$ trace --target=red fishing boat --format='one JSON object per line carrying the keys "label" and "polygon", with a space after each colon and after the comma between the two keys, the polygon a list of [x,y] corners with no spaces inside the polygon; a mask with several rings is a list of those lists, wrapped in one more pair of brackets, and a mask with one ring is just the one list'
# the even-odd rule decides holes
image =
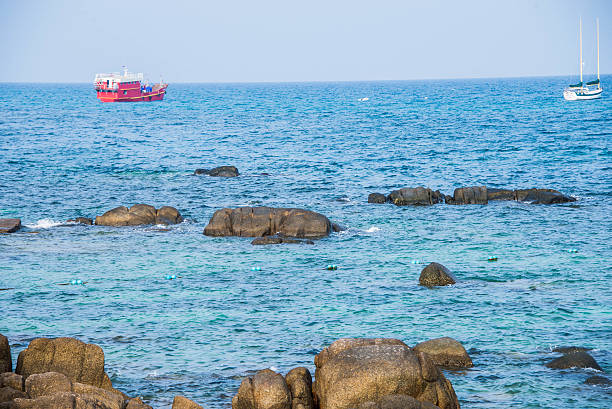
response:
{"label": "red fishing boat", "polygon": [[168,84],[161,83],[150,85],[145,81],[143,73],[129,73],[125,67],[123,74],[117,73],[108,73],[96,74],[94,85],[99,100],[103,102],[129,102],[152,101],[163,100]]}

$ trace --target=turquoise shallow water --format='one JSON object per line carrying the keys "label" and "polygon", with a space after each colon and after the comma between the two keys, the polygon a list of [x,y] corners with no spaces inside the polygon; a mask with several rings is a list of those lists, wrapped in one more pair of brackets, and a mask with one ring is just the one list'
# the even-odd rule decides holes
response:
{"label": "turquoise shallow water", "polygon": [[[516,79],[357,83],[172,85],[162,103],[99,104],[90,85],[0,84],[0,217],[20,217],[26,227],[18,234],[0,235],[0,288],[14,288],[0,293],[0,332],[10,337],[14,356],[37,336],[73,336],[102,346],[113,385],[131,395],[141,395],[157,408],[169,407],[173,395],[183,394],[210,408],[228,408],[243,375],[270,366],[284,373],[301,364],[313,369],[313,355],[339,337],[397,337],[409,344],[448,335],[463,342],[476,364],[472,370],[447,373],[464,408],[612,408],[612,392],[582,383],[592,372],[581,370],[554,371],[543,367],[555,345],[586,345],[607,373],[612,372],[612,247],[612,104],[608,95],[596,102],[564,102],[560,92],[570,78]],[[252,246],[247,238],[209,238],[201,232],[215,209],[242,205],[298,206],[321,212],[348,229],[309,246]],[[496,188],[551,187],[580,198],[575,204],[545,206],[505,202],[468,206],[399,207],[366,203],[368,193],[422,185],[450,193],[456,187],[483,184]],[[176,206],[188,220],[162,233],[151,227],[115,228],[59,225],[68,218],[99,215],[113,207],[137,203]],[[461,283],[431,291],[417,286],[421,265],[412,261],[438,261],[453,271]],[[191,176],[194,168],[236,164],[242,176],[230,179]],[[73,279],[87,280],[86,286],[58,286]],[[325,271],[326,264],[338,264],[338,271]],[[179,275],[178,280],[164,280],[166,273]],[[497,255],[498,262],[486,262],[488,255]]]}

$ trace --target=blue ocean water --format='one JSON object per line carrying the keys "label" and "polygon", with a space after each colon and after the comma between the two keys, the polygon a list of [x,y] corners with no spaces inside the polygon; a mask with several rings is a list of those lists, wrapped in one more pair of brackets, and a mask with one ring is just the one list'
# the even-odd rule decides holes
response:
{"label": "blue ocean water", "polygon": [[[25,227],[20,233],[0,236],[0,288],[13,288],[0,292],[0,331],[11,340],[14,358],[35,337],[73,336],[99,345],[105,350],[107,371],[116,387],[159,408],[169,407],[174,394],[182,394],[209,408],[228,408],[243,376],[268,366],[283,373],[298,365],[314,369],[313,355],[339,337],[396,337],[410,344],[446,335],[461,341],[473,357],[474,369],[447,373],[464,408],[612,408],[611,390],[582,383],[594,370],[553,371],[544,366],[554,346],[585,345],[610,377],[612,369],[612,203],[612,104],[609,96],[590,102],[565,102],[560,94],[570,77],[402,82],[263,84],[171,84],[163,103],[100,104],[89,84],[0,84],[0,217],[20,217]],[[300,207],[320,212],[348,229],[310,245],[252,246],[247,238],[210,238],[201,233],[215,209],[246,205]],[[498,201],[487,205],[412,207],[367,204],[367,194],[423,185],[452,195],[453,188],[476,185],[510,188],[547,187],[578,197],[577,203],[550,206]],[[99,215],[116,206],[138,203],[176,206],[188,220],[163,232],[153,226],[116,228],[61,225],[68,218]],[[422,265],[414,261],[444,263],[460,281],[457,285],[431,290],[417,286]],[[232,164],[238,167],[242,176],[231,179],[192,176],[194,169]],[[87,282],[81,286],[58,286],[75,278]],[[325,271],[327,264],[338,264],[338,271]],[[612,76],[603,76],[602,84],[612,84]],[[498,262],[486,262],[489,255],[498,256]]]}

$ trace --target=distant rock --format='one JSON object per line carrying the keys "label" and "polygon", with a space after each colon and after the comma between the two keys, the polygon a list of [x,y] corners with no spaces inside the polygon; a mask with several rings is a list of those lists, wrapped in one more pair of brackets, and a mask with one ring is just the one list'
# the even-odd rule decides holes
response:
{"label": "distant rock", "polygon": [[69,223],[73,223],[87,225],[91,225],[93,224],[93,220],[91,218],[83,217],[78,217],[74,219],[70,219],[65,222]]}
{"label": "distant rock", "polygon": [[462,344],[450,337],[444,337],[421,342],[412,348],[416,351],[421,351],[427,353],[437,366],[445,368],[454,369],[469,368],[474,366],[472,361]]}
{"label": "distant rock", "polygon": [[612,386],[612,381],[609,379],[605,377],[597,375],[592,375],[594,376],[591,376],[585,380],[585,384],[593,385],[608,386],[606,387]]}
{"label": "distant rock", "polygon": [[387,199],[385,195],[380,193],[370,193],[368,197],[368,203],[374,203],[381,204],[386,203]]}
{"label": "distant rock", "polygon": [[546,367],[554,369],[583,368],[591,368],[602,372],[602,369],[592,356],[586,352],[575,352],[564,355],[549,362],[545,364]]}
{"label": "distant rock", "polygon": [[472,204],[488,204],[487,191],[486,186],[476,186],[474,187],[464,187],[455,189],[454,192],[453,197],[447,196],[446,201],[447,204],[463,205]]}
{"label": "distant rock", "polygon": [[329,235],[332,229],[332,225],[328,218],[321,214],[309,210],[285,208],[255,207],[242,207],[234,209],[225,208],[215,212],[204,230],[204,234],[208,236],[226,236],[259,237],[278,235],[297,238],[321,238]]}
{"label": "distant rock", "polygon": [[292,399],[292,409],[314,409],[314,404],[312,394],[312,377],[310,371],[304,367],[299,367],[291,370],[285,377],[285,379],[291,393]]}
{"label": "distant rock", "polygon": [[591,350],[592,348],[581,347],[575,346],[570,346],[568,347],[558,347],[553,349],[552,352],[567,354],[577,352],[585,352]]}
{"label": "distant rock", "polygon": [[182,396],[175,396],[173,401],[172,408],[170,409],[204,409],[202,406],[194,402],[193,401]]}
{"label": "distant rock", "polygon": [[511,201],[516,199],[515,190],[502,189],[492,188],[487,187],[487,201],[504,200]]}
{"label": "distant rock", "polygon": [[269,369],[258,371],[253,377],[248,377],[243,380],[236,395],[232,398],[232,409],[291,409],[291,393],[283,376]]}
{"label": "distant rock", "polygon": [[577,201],[574,197],[567,196],[553,189],[537,189],[515,190],[515,196],[517,201],[526,202],[533,204],[553,204],[571,202]]}
{"label": "distant rock", "polygon": [[116,226],[131,226],[155,224],[177,224],[184,221],[177,209],[169,206],[164,206],[158,210],[152,206],[144,204],[137,204],[129,208],[121,206],[108,211],[101,216],[95,217],[95,225]]}
{"label": "distant rock", "polygon": [[390,202],[398,206],[413,205],[431,205],[444,202],[444,195],[438,191],[434,191],[428,188],[420,187],[415,188],[404,188],[392,191],[387,198]]}
{"label": "distant rock", "polygon": [[196,175],[202,175],[202,174],[214,177],[235,177],[239,176],[238,169],[234,166],[221,166],[211,169],[196,169],[194,173]]}
{"label": "distant rock", "polygon": [[20,219],[12,218],[8,218],[6,219],[0,219],[0,233],[11,233],[15,232],[21,228],[21,221]]}
{"label": "distant rock", "polygon": [[261,237],[255,239],[250,243],[253,245],[260,245],[281,244],[314,244],[313,240],[302,240],[290,238],[279,236],[267,236]]}
{"label": "distant rock", "polygon": [[427,287],[442,286],[451,285],[456,283],[456,279],[448,269],[444,266],[436,262],[432,262],[424,268],[421,272],[419,279],[419,284]]}

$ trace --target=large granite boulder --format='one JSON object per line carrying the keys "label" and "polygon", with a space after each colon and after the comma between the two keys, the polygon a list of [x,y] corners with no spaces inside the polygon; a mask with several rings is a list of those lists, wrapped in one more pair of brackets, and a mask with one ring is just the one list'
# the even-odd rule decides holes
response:
{"label": "large granite boulder", "polygon": [[33,374],[49,372],[58,372],[64,374],[74,382],[79,382],[105,389],[112,390],[112,385],[108,376],[104,371],[104,353],[98,345],[88,344],[73,338],[57,338],[53,339],[43,338],[38,338],[31,341],[27,348],[19,353],[15,372],[26,379]]}
{"label": "large granite boulder", "polygon": [[368,203],[374,203],[381,204],[386,203],[387,199],[387,198],[384,194],[378,193],[370,193],[368,197]]}
{"label": "large granite boulder", "polygon": [[433,191],[432,189],[421,187],[414,188],[404,188],[392,191],[386,199],[397,206],[412,205],[431,205],[444,202],[444,195],[437,191]]}
{"label": "large granite boulder", "polygon": [[439,407],[429,402],[423,402],[406,395],[387,395],[375,401],[371,401],[360,404],[356,409],[439,409]]}
{"label": "large granite boulder", "polygon": [[171,409],[204,409],[202,406],[182,396],[175,396]]}
{"label": "large granite boulder", "polygon": [[204,234],[210,236],[231,236],[254,237],[272,236],[277,234],[287,237],[310,238],[321,238],[330,234],[332,226],[328,218],[321,214],[309,210],[286,208],[254,207],[243,207],[234,209],[225,208],[215,212],[204,230]]}
{"label": "large granite boulder", "polygon": [[177,209],[169,206],[164,206],[158,210],[152,206],[144,204],[137,204],[128,209],[126,206],[120,206],[106,212],[101,216],[95,217],[95,225],[116,226],[131,226],[153,224],[176,224],[182,222],[183,219]]}
{"label": "large granite boulder", "polygon": [[371,401],[375,402],[387,395],[408,395],[420,401],[427,401],[443,409],[452,409],[459,408],[459,403],[452,386],[428,356],[424,353],[414,351],[394,340],[388,343],[382,342],[350,347],[350,343],[343,339],[341,348],[329,348],[321,359],[314,358],[316,367],[314,389],[315,404],[321,409],[350,409]]}
{"label": "large granite boulder", "polygon": [[25,398],[28,396],[23,391],[6,386],[4,387],[0,387],[0,405],[5,402],[9,402],[15,400],[13,399],[21,398]]}
{"label": "large granite boulder", "polygon": [[567,196],[558,191],[551,189],[538,189],[534,188],[532,189],[527,189],[515,190],[515,196],[517,201],[528,202],[534,204],[553,204],[571,202],[577,201],[574,197]]}
{"label": "large granite boulder", "polygon": [[586,352],[582,351],[578,352],[573,352],[552,360],[545,364],[546,367],[554,369],[583,368],[591,368],[602,372],[602,369],[592,356]]}
{"label": "large granite boulder", "polygon": [[0,373],[0,387],[5,387],[7,386],[14,389],[19,390],[24,390],[24,386],[23,377],[20,375],[11,372]]}
{"label": "large granite boulder", "polygon": [[116,401],[106,401],[94,395],[82,394],[71,392],[60,392],[55,394],[42,396],[34,399],[14,399],[9,407],[11,409],[100,409],[123,409],[122,402],[119,406]]}
{"label": "large granite boulder", "polygon": [[447,196],[446,199],[446,203],[449,204],[463,205],[466,204],[488,204],[487,190],[486,186],[477,186],[475,187],[464,187],[455,189],[454,192],[453,197]]}
{"label": "large granite boulder", "polygon": [[243,380],[236,395],[232,398],[232,409],[291,409],[291,393],[283,376],[269,369],[258,371],[253,377],[248,377]]}
{"label": "large granite boulder", "polygon": [[0,219],[0,233],[12,233],[20,229],[21,227],[21,220],[16,218],[10,218],[6,219]]}
{"label": "large granite boulder", "polygon": [[421,272],[419,279],[419,284],[427,287],[442,286],[451,285],[456,283],[456,279],[448,269],[444,266],[436,262],[432,262],[424,268]]}
{"label": "large granite boulder", "polygon": [[398,345],[410,348],[404,342],[398,339],[390,338],[342,338],[337,340],[327,347],[323,349],[320,353],[315,356],[314,361],[316,367],[323,367],[327,361],[343,351],[359,346],[376,345]]}
{"label": "large granite boulder", "polygon": [[418,351],[426,353],[433,361],[437,366],[452,369],[468,368],[474,366],[470,357],[462,344],[450,337],[443,337],[422,342],[413,347],[414,351]]}
{"label": "large granite boulder", "polygon": [[314,404],[312,394],[312,377],[310,371],[306,368],[302,367],[298,367],[291,370],[285,377],[286,382],[291,392],[292,400],[292,409],[314,409]]}
{"label": "large granite boulder", "polygon": [[202,175],[202,174],[215,177],[235,177],[239,176],[238,169],[234,166],[221,166],[211,169],[196,169],[194,173],[196,175]]}
{"label": "large granite boulder", "polygon": [[66,375],[56,372],[46,372],[44,373],[39,373],[28,376],[25,381],[25,391],[30,398],[33,399],[43,396],[50,395],[61,392],[72,392],[72,383]]}
{"label": "large granite boulder", "polygon": [[8,372],[12,372],[12,361],[10,347],[7,336],[0,334],[0,373]]}

